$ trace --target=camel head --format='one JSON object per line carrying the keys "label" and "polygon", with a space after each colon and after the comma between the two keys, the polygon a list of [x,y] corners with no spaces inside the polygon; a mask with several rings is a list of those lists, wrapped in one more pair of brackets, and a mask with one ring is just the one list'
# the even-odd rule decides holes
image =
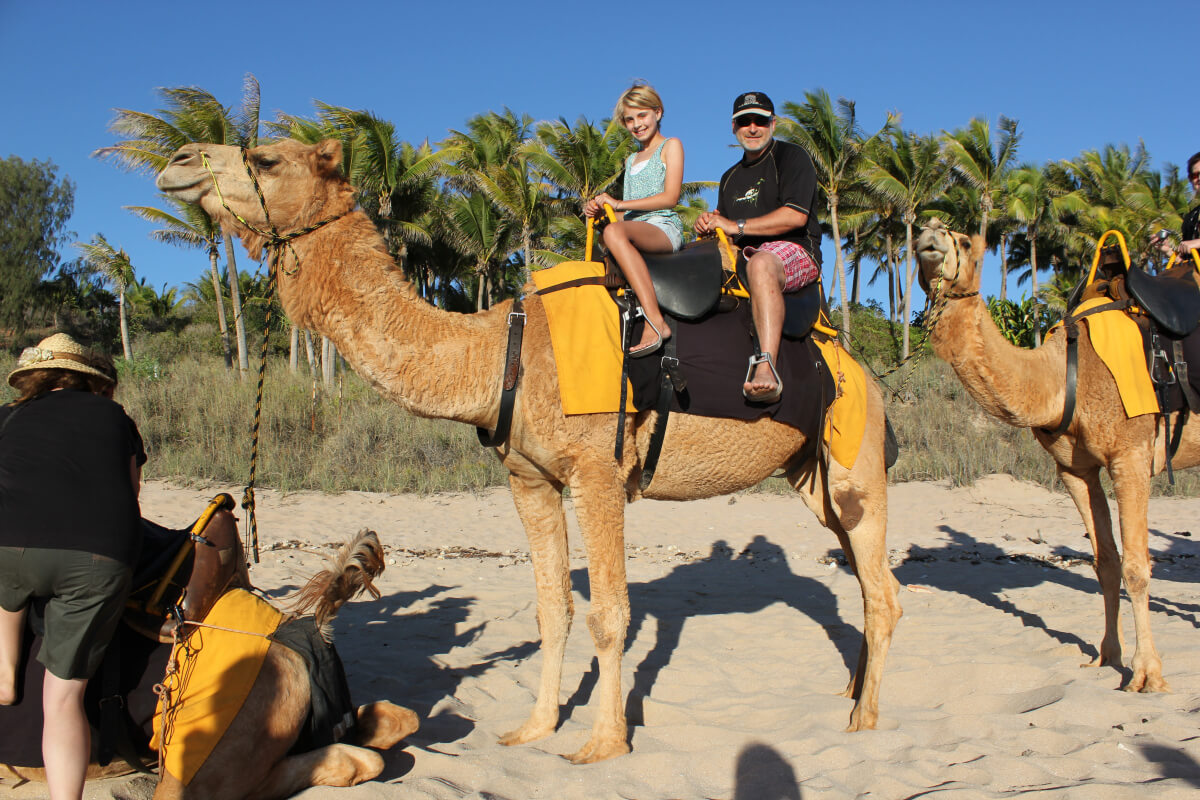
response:
{"label": "camel head", "polygon": [[939,219],[935,218],[927,225],[922,228],[916,243],[916,253],[919,263],[919,278],[922,288],[928,296],[932,290],[942,292],[965,293],[978,291],[980,280],[978,267],[984,250],[982,239],[950,231]]}
{"label": "camel head", "polygon": [[[196,143],[185,145],[174,154],[155,182],[160,191],[188,203],[199,204],[213,218],[240,236],[251,255],[256,256],[268,239],[246,226],[243,220],[261,231],[268,231],[272,225],[279,234],[285,234],[352,210],[354,206],[354,190],[339,170],[342,157],[342,144],[331,138],[311,146],[291,139],[249,149],[243,161],[243,151],[238,147]],[[248,170],[252,170],[262,192],[266,207],[265,213]]]}

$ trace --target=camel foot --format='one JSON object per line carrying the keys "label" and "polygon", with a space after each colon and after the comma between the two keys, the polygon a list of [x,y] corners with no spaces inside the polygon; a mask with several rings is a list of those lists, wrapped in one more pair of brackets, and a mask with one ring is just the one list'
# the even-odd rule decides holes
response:
{"label": "camel foot", "polygon": [[866,730],[872,730],[876,729],[878,722],[878,712],[855,707],[851,713],[849,725],[845,730],[847,732],[856,732]]}
{"label": "camel foot", "polygon": [[398,706],[386,701],[380,701],[359,707],[357,714],[358,736],[360,743],[364,746],[382,750],[388,750],[419,729],[419,719],[413,710]]}
{"label": "camel foot", "polygon": [[1144,672],[1135,672],[1127,684],[1121,687],[1122,691],[1144,693],[1169,693],[1171,690],[1168,683],[1159,675],[1149,675]]}
{"label": "camel foot", "polygon": [[507,746],[521,745],[547,737],[554,732],[556,726],[552,724],[535,723],[532,719],[520,727],[501,736],[499,740],[500,744]]}
{"label": "camel foot", "polygon": [[344,745],[334,745],[329,748],[330,752],[317,766],[312,778],[312,786],[325,786],[344,787],[353,786],[376,777],[381,773],[384,767],[383,758],[376,752],[356,747]]}
{"label": "camel foot", "polygon": [[625,737],[599,737],[593,736],[582,749],[566,758],[573,764],[581,764],[594,763],[627,754],[631,749]]}

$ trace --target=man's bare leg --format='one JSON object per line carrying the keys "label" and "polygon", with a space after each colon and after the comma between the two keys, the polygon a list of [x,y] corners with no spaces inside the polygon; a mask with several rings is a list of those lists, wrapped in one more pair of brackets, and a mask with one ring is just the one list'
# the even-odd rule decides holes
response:
{"label": "man's bare leg", "polygon": [[[774,253],[759,251],[752,255],[747,264],[747,274],[752,308],[760,351],[770,356],[772,364],[777,364],[778,354],[785,311],[782,289],[784,284],[784,270],[782,262]],[[759,364],[742,390],[752,398],[773,392],[777,384],[773,373],[767,364]]]}

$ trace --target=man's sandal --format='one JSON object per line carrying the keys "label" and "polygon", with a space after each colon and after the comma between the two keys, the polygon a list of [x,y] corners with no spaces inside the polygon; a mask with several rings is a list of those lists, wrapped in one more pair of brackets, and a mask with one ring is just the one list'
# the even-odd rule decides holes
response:
{"label": "man's sandal", "polygon": [[748,368],[744,383],[750,383],[757,366],[766,363],[776,383],[774,388],[761,393],[749,393],[743,386],[743,394],[747,401],[757,403],[774,403],[779,399],[783,390],[782,380],[774,365],[770,353],[757,353],[749,357]]}

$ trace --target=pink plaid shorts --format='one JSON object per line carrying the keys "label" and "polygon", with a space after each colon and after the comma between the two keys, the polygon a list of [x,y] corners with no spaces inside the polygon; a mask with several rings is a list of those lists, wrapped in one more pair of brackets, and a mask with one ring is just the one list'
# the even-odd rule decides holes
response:
{"label": "pink plaid shorts", "polygon": [[785,278],[783,292],[790,293],[810,284],[819,278],[820,269],[809,253],[798,244],[786,241],[770,241],[758,248],[746,247],[742,252],[747,259],[760,250],[772,253],[778,257],[783,265]]}

